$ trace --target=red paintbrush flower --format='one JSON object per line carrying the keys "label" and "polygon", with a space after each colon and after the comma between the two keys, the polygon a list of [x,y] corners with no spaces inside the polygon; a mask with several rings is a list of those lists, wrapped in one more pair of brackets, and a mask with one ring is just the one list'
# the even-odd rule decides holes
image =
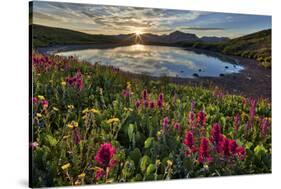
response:
{"label": "red paintbrush flower", "polygon": [[116,153],[116,149],[109,143],[104,143],[103,145],[102,143],[95,157],[95,159],[100,165],[104,167],[108,167],[112,166],[113,157]]}
{"label": "red paintbrush flower", "polygon": [[199,154],[198,161],[201,163],[211,162],[213,158],[209,155],[209,142],[207,138],[201,138],[199,149]]}

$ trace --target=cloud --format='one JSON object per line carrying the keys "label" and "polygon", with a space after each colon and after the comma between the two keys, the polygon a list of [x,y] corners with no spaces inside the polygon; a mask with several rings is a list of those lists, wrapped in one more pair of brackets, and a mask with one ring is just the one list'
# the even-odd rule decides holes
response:
{"label": "cloud", "polygon": [[180,27],[180,29],[185,30],[192,30],[205,31],[209,31],[211,30],[214,31],[212,30],[221,31],[226,29],[224,28],[210,27]]}

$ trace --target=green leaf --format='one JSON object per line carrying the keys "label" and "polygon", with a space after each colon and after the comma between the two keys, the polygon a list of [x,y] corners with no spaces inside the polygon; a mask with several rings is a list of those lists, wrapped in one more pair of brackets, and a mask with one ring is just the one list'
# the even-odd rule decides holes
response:
{"label": "green leaf", "polygon": [[135,165],[138,165],[140,159],[142,155],[139,149],[140,148],[135,148],[134,150],[129,153],[129,157],[135,162]]}
{"label": "green leaf", "polygon": [[149,164],[149,165],[146,170],[146,176],[148,176],[153,173],[155,172],[156,168],[157,167],[153,164]]}
{"label": "green leaf", "polygon": [[263,145],[257,145],[254,149],[255,156],[257,156],[259,160],[260,158],[261,160],[261,157],[267,153],[267,149],[265,149]]}
{"label": "green leaf", "polygon": [[150,158],[146,155],[142,157],[140,163],[140,168],[143,173],[145,172],[147,167],[151,162]]}
{"label": "green leaf", "polygon": [[46,135],[45,140],[46,138],[46,142],[50,144],[50,146],[55,146],[57,144],[57,140],[53,137],[50,135]]}
{"label": "green leaf", "polygon": [[149,139],[148,137],[144,143],[144,148],[149,148],[151,145],[154,139],[153,137],[149,137]]}
{"label": "green leaf", "polygon": [[135,128],[134,124],[129,124],[128,129],[127,133],[128,131],[129,140],[132,141],[135,134],[134,130],[135,132]]}

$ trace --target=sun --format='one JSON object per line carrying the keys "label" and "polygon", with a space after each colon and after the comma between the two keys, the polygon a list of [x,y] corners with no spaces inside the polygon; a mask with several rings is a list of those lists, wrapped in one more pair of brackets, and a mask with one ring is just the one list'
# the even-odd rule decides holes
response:
{"label": "sun", "polygon": [[139,36],[143,33],[141,31],[137,30],[135,31],[135,35]]}

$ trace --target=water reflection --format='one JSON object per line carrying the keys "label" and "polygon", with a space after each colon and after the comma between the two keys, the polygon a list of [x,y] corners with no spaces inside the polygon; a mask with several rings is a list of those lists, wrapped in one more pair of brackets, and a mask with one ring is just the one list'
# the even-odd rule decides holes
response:
{"label": "water reflection", "polygon": [[195,75],[215,77],[221,74],[236,73],[243,69],[242,66],[237,65],[223,57],[219,57],[212,55],[208,55],[196,52],[190,51],[175,47],[159,46],[151,46],[136,44],[137,45],[119,47],[107,49],[92,49],[76,50],[57,53],[59,55],[68,56],[72,55],[76,56],[80,59],[94,63],[98,62],[104,65],[109,65],[120,68],[121,70],[139,74],[145,74],[153,76],[165,76],[176,77],[191,78]]}

